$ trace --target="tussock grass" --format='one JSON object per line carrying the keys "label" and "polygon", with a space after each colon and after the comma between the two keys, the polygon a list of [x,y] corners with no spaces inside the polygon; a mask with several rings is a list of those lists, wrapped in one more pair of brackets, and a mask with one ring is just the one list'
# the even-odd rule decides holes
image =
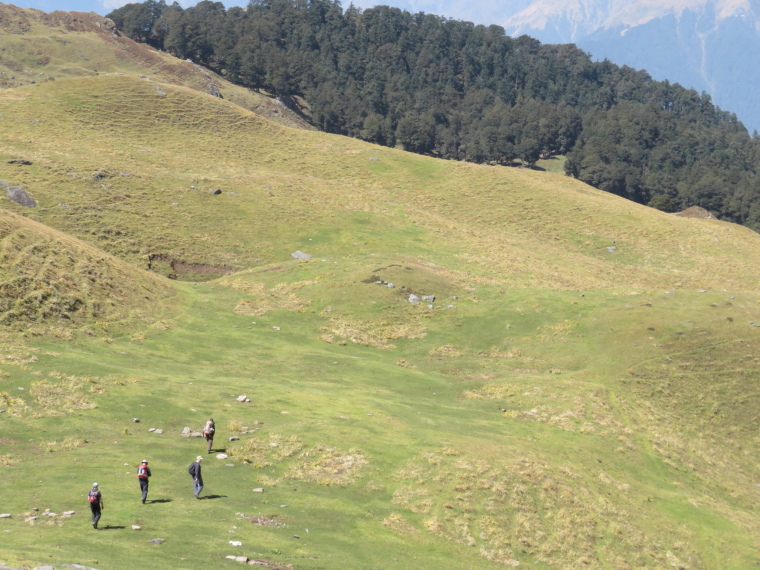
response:
{"label": "tussock grass", "polygon": [[415,322],[404,322],[403,319],[396,318],[386,321],[364,321],[347,316],[331,315],[321,328],[322,333],[320,339],[330,344],[335,343],[344,344],[348,341],[355,344],[386,350],[396,348],[393,342],[402,339],[419,339],[425,337],[427,328],[423,324]]}
{"label": "tussock grass", "polygon": [[343,451],[323,445],[317,445],[301,453],[296,463],[290,467],[285,476],[288,479],[312,482],[328,486],[345,486],[356,481],[370,461],[362,451],[354,448],[347,451]]}
{"label": "tussock grass", "polygon": [[237,442],[235,446],[230,446],[229,451],[231,455],[258,468],[270,466],[275,462],[281,462],[293,456],[303,449],[304,445],[301,439],[296,436],[284,436],[276,434],[270,434],[268,440],[258,439],[251,439],[241,442]]}

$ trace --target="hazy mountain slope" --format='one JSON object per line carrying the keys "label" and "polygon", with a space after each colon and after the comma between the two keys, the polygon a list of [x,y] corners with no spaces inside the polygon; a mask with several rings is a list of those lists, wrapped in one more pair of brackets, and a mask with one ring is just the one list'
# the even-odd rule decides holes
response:
{"label": "hazy mountain slope", "polygon": [[0,88],[39,83],[72,76],[89,76],[104,73],[142,74],[167,82],[218,95],[228,100],[282,124],[309,129],[308,124],[279,101],[229,83],[216,74],[189,61],[182,61],[125,37],[114,28],[113,22],[94,13],[62,12],[47,13],[0,3]]}
{"label": "hazy mountain slope", "polygon": [[760,4],[755,0],[673,0],[665,2],[623,2],[607,0],[564,2],[541,0],[504,20],[505,28],[510,35],[528,34],[548,43],[573,42],[592,53],[595,59],[607,58],[616,63],[646,69],[655,79],[681,83],[685,86],[709,93],[720,107],[735,113],[750,130],[760,128],[760,113],[755,102],[755,94],[760,86],[760,74],[758,70],[760,47]]}

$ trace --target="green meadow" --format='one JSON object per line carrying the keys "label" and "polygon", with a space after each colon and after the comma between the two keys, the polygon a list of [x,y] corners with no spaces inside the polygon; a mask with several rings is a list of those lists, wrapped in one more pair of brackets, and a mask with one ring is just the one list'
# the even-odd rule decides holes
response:
{"label": "green meadow", "polygon": [[[760,237],[748,229],[723,222],[676,217],[614,197],[555,173],[447,162],[274,123],[250,110],[167,79],[116,69],[94,75],[63,78],[0,90],[0,180],[25,189],[39,205],[28,209],[0,195],[0,461],[3,466],[0,562],[20,567],[76,563],[106,570],[141,566],[173,568],[241,567],[228,555],[245,556],[268,568],[755,568],[760,551],[759,413]],[[91,529],[86,493],[97,480],[106,502],[99,530]],[[210,416],[217,421],[214,453],[206,455],[203,439],[181,436],[185,426],[198,432]],[[203,454],[204,500],[194,500],[187,466]],[[135,467],[146,458],[153,472],[147,505],[141,503]],[[436,297],[410,304],[409,295]],[[313,256],[294,260],[296,250]]]}

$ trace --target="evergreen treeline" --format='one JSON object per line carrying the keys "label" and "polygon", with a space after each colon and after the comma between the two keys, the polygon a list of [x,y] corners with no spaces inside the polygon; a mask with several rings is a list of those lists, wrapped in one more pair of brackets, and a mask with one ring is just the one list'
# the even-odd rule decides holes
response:
{"label": "evergreen treeline", "polygon": [[499,26],[481,26],[422,13],[414,14],[383,6],[361,11],[352,6],[344,11],[337,0],[252,0],[245,9],[205,0],[187,9],[153,0],[127,5],[108,14],[127,36],[215,70],[237,84],[268,91],[285,99],[296,94],[308,102],[315,125],[325,131],[450,159],[509,164],[518,159],[532,167],[541,156],[567,154],[567,173],[598,188],[669,211],[698,204],[725,218],[760,230],[760,178],[757,171],[760,139],[750,137],[735,116],[713,106],[709,97],[667,82],[654,82],[647,73],[605,62],[592,62],[588,55],[571,45],[544,45],[530,37],[509,38]]}

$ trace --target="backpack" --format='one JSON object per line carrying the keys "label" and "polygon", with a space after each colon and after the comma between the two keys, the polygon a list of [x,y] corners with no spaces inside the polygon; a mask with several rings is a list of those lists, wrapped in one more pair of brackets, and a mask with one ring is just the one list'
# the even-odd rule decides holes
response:
{"label": "backpack", "polygon": [[147,468],[143,465],[138,466],[138,470],[137,474],[139,478],[147,478],[148,476],[147,472]]}
{"label": "backpack", "polygon": [[194,462],[192,463],[191,463],[188,469],[188,473],[192,476],[196,475],[195,474],[194,469],[195,462]]}
{"label": "backpack", "polygon": [[88,495],[88,499],[90,503],[94,503],[98,502],[97,499],[97,492],[90,491]]}
{"label": "backpack", "polygon": [[208,435],[213,435],[215,431],[215,425],[213,424],[207,424],[204,430],[204,433]]}

